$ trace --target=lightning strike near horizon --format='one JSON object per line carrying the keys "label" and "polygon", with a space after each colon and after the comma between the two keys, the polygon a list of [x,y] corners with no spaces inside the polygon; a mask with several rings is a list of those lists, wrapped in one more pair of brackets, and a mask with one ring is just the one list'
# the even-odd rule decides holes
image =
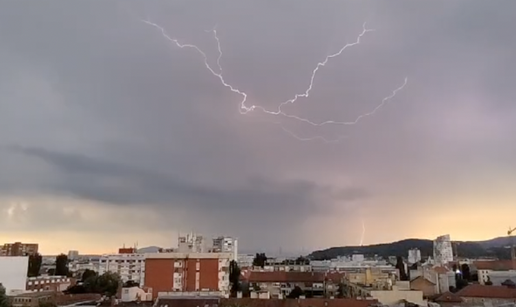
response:
{"label": "lightning strike near horizon", "polygon": [[363,246],[364,239],[366,230],[364,220],[360,221],[362,222],[362,232],[360,240],[360,246]]}
{"label": "lightning strike near horizon", "polygon": [[[222,75],[222,67],[220,63],[223,54],[219,38],[217,34],[216,26],[211,30],[205,32],[212,32],[216,41],[219,54],[216,62],[220,72],[218,73],[209,65],[208,55],[197,46],[192,44],[183,44],[168,35],[165,29],[157,24],[146,20],[140,20],[143,22],[158,29],[164,38],[181,49],[186,48],[194,49],[203,57],[205,66],[213,76],[217,77],[223,86],[227,88],[232,92],[241,96],[239,112],[244,115],[252,111],[259,110],[266,114],[277,116],[281,116],[309,124],[313,126],[320,126],[332,124],[337,125],[352,125],[356,124],[362,119],[375,113],[386,104],[388,100],[394,98],[398,91],[402,90],[408,82],[408,78],[404,78],[404,83],[393,91],[392,94],[382,99],[380,103],[371,111],[360,115],[352,121],[346,121],[328,120],[318,123],[299,116],[286,113],[281,108],[288,104],[293,104],[300,98],[308,98],[312,89],[316,76],[320,69],[325,66],[331,59],[339,56],[348,48],[360,44],[361,38],[367,33],[376,30],[366,28],[366,22],[362,26],[362,31],[357,37],[356,42],[346,44],[338,51],[325,57],[324,61],[318,63],[312,72],[307,89],[301,94],[295,94],[294,97],[279,104],[276,111],[267,110],[266,108],[256,105],[246,106],[248,96],[245,92],[240,90],[226,81]],[[341,139],[329,140],[323,137],[318,136],[309,138],[302,138],[296,135],[292,132],[281,126],[282,130],[300,141],[307,141],[319,139],[327,143],[336,143]]]}

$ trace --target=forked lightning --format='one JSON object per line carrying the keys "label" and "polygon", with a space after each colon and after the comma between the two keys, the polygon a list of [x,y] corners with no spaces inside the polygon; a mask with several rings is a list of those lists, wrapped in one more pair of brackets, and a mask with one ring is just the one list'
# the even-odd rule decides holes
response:
{"label": "forked lightning", "polygon": [[[259,110],[266,114],[285,117],[309,124],[313,126],[320,126],[332,124],[335,125],[352,125],[356,124],[363,118],[372,115],[382,107],[400,91],[404,88],[409,78],[405,78],[403,84],[386,97],[371,111],[360,115],[354,121],[346,121],[328,120],[321,122],[315,122],[308,119],[287,113],[282,110],[283,106],[294,103],[300,98],[308,98],[314,84],[315,78],[320,69],[325,66],[331,59],[339,56],[348,48],[360,44],[360,40],[365,34],[375,30],[366,28],[366,24],[364,22],[362,31],[358,36],[355,42],[346,44],[337,52],[328,56],[313,69],[308,86],[304,93],[294,95],[294,97],[279,104],[276,110],[269,110],[262,106],[254,105],[246,106],[248,95],[234,86],[226,82],[222,74],[222,67],[220,63],[222,56],[222,50],[219,38],[217,34],[216,26],[207,32],[212,32],[217,43],[219,55],[217,59],[218,73],[209,65],[208,56],[198,46],[191,44],[183,44],[168,35],[164,28],[155,23],[143,19],[142,22],[154,27],[160,31],[163,37],[181,49],[186,48],[190,48],[195,50],[203,57],[205,66],[213,76],[217,77],[223,86],[242,97],[239,110],[241,114],[246,114],[252,111]],[[284,131],[295,138],[302,141],[309,141],[318,139],[328,143],[334,143],[338,142],[342,139],[328,140],[322,137],[318,136],[310,138],[302,138],[297,136],[293,133],[282,126]]]}

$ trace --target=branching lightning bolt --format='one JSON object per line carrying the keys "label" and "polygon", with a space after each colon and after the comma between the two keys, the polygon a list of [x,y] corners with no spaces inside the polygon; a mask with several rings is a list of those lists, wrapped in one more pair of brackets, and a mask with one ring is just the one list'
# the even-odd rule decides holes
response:
{"label": "branching lightning bolt", "polygon": [[[307,98],[313,88],[315,78],[320,68],[324,67],[331,59],[339,56],[348,48],[360,44],[361,38],[367,33],[376,30],[366,28],[366,23],[363,24],[362,31],[358,36],[355,42],[344,45],[338,52],[328,55],[323,61],[318,63],[312,72],[309,84],[305,92],[301,94],[297,94],[292,98],[279,104],[277,111],[272,111],[260,106],[255,105],[247,106],[246,104],[248,96],[245,92],[240,90],[226,81],[222,75],[222,67],[220,63],[222,56],[222,48],[217,33],[216,26],[211,30],[205,32],[212,32],[217,43],[219,55],[217,59],[217,65],[220,72],[218,73],[210,66],[208,58],[205,52],[195,45],[191,44],[183,44],[168,35],[165,29],[157,24],[146,20],[141,21],[159,30],[164,38],[178,47],[182,49],[187,48],[195,49],[203,58],[205,67],[209,70],[212,75],[218,78],[222,85],[227,88],[232,92],[241,96],[239,113],[246,114],[252,111],[258,110],[270,115],[279,115],[315,126],[320,126],[332,124],[337,125],[355,125],[362,119],[375,113],[387,103],[387,101],[395,97],[397,93],[404,88],[408,81],[408,77],[404,79],[404,83],[393,91],[392,94],[382,99],[381,103],[375,107],[372,111],[359,115],[354,121],[343,121],[329,120],[317,123],[305,118],[290,114],[285,113],[282,109],[283,106],[294,103],[300,98]],[[328,143],[334,143],[340,141],[340,138],[335,140],[329,140],[319,136],[310,138],[301,138],[285,128],[281,125],[282,130],[299,140],[304,141],[308,141],[318,139]]]}
{"label": "branching lightning bolt", "polygon": [[360,246],[363,246],[364,239],[366,230],[364,220],[360,221],[362,222],[362,232],[360,240]]}

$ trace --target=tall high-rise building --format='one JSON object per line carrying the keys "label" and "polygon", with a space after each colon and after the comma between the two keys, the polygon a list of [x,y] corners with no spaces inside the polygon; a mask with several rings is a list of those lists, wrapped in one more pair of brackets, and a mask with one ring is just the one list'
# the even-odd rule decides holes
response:
{"label": "tall high-rise building", "polygon": [[237,261],[238,257],[238,240],[232,237],[222,236],[217,237],[213,238],[212,251],[214,252],[225,253],[229,253],[233,254],[233,260]]}
{"label": "tall high-rise building", "polygon": [[3,245],[0,249],[0,256],[27,256],[32,255],[38,253],[38,248],[39,248],[38,244],[30,243],[26,243],[16,242],[14,243],[7,243]]}
{"label": "tall high-rise building", "polygon": [[441,265],[439,266],[445,265],[454,260],[453,253],[452,243],[451,242],[450,235],[446,235],[440,236],[435,239],[433,243],[433,257],[436,265]]}

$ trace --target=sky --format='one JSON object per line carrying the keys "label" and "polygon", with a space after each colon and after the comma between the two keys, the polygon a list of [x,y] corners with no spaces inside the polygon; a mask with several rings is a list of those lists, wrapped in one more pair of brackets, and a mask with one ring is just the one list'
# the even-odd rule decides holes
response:
{"label": "sky", "polygon": [[[299,253],[327,247],[387,242],[408,238],[433,238],[448,232],[454,240],[481,240],[505,235],[509,226],[516,226],[516,141],[516,83],[516,25],[514,1],[326,1],[76,1],[54,0],[34,2],[0,0],[0,242],[38,242],[42,253],[53,254],[75,249],[82,253],[109,253],[124,245],[174,247],[178,234],[193,231],[210,236],[219,234],[238,237],[240,250]],[[206,68],[202,54],[192,48],[180,48],[166,39],[158,28],[144,21],[157,24],[181,44],[194,44],[207,55],[207,62],[217,75],[219,54],[214,29],[220,42],[222,76],[226,82],[247,95],[246,103],[277,112],[279,104],[307,91],[316,64],[348,44],[353,44],[318,69],[310,94],[282,107],[283,115],[268,114],[258,109],[241,115],[242,96],[230,90]],[[304,118],[318,124],[329,120],[351,122],[365,114],[356,124],[313,125],[295,118]],[[363,28],[370,29],[353,45]],[[405,83],[392,99],[384,100]]]}

